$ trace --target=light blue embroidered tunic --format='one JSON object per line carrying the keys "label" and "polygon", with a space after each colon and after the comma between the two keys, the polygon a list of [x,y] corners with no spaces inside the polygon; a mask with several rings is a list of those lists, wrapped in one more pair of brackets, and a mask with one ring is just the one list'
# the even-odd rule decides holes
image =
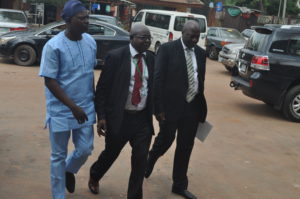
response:
{"label": "light blue embroidered tunic", "polygon": [[93,70],[96,63],[96,41],[88,34],[84,33],[81,40],[77,41],[70,41],[65,35],[63,31],[47,42],[43,49],[41,64],[39,75],[45,77],[56,79],[60,86],[66,94],[73,102],[84,110],[88,117],[88,121],[82,124],[78,124],[70,109],[60,101],[49,91],[47,87],[45,88],[46,104],[46,118],[45,125],[52,127],[49,129],[53,132],[57,132],[68,131],[72,129],[75,129],[94,124],[96,120],[95,116],[94,101],[94,75]]}

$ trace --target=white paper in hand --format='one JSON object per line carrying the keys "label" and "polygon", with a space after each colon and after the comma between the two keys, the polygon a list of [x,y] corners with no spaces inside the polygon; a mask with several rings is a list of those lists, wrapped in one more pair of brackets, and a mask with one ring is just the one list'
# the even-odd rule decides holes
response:
{"label": "white paper in hand", "polygon": [[204,141],[211,130],[212,129],[212,125],[208,122],[206,121],[203,123],[200,122],[198,125],[198,127],[197,131],[196,136],[200,141],[204,142]]}

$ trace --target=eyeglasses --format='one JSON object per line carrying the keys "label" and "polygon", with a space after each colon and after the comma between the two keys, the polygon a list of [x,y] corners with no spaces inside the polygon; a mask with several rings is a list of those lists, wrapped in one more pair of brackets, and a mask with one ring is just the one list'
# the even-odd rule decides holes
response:
{"label": "eyeglasses", "polygon": [[153,38],[150,36],[141,36],[135,35],[137,36],[133,36],[136,37],[142,40],[143,41],[150,40],[150,42]]}

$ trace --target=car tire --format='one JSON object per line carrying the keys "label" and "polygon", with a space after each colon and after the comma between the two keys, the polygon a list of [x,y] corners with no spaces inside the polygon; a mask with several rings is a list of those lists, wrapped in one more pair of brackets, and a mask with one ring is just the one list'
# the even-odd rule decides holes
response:
{"label": "car tire", "polygon": [[231,72],[232,68],[226,65],[224,65],[227,71]]}
{"label": "car tire", "polygon": [[299,85],[292,88],[287,92],[283,105],[282,111],[286,118],[292,121],[296,122],[300,122],[300,85]]}
{"label": "car tire", "polygon": [[35,63],[37,59],[37,57],[35,49],[29,45],[24,44],[17,47],[14,52],[14,61],[17,65],[28,66],[29,66]]}
{"label": "car tire", "polygon": [[266,105],[270,107],[274,107],[274,104],[269,102],[263,101]]}
{"label": "car tire", "polygon": [[155,54],[156,56],[161,45],[158,41],[155,45],[155,50],[154,48],[155,52]]}
{"label": "car tire", "polygon": [[211,59],[216,60],[218,57],[218,52],[215,46],[211,46],[209,49],[208,53],[208,57]]}

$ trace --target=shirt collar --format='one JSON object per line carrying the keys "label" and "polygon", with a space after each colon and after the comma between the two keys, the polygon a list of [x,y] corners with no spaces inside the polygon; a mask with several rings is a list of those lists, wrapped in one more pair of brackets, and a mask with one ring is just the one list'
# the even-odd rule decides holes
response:
{"label": "shirt collar", "polygon": [[[131,55],[132,58],[136,56],[138,54],[139,54],[136,50],[132,45],[133,44],[129,44],[130,51]],[[146,56],[146,52],[141,53]]]}
{"label": "shirt collar", "polygon": [[181,38],[181,42],[183,46],[184,51],[185,50],[189,50],[194,51],[194,47],[192,48],[188,48],[184,43],[182,39],[182,36]]}

